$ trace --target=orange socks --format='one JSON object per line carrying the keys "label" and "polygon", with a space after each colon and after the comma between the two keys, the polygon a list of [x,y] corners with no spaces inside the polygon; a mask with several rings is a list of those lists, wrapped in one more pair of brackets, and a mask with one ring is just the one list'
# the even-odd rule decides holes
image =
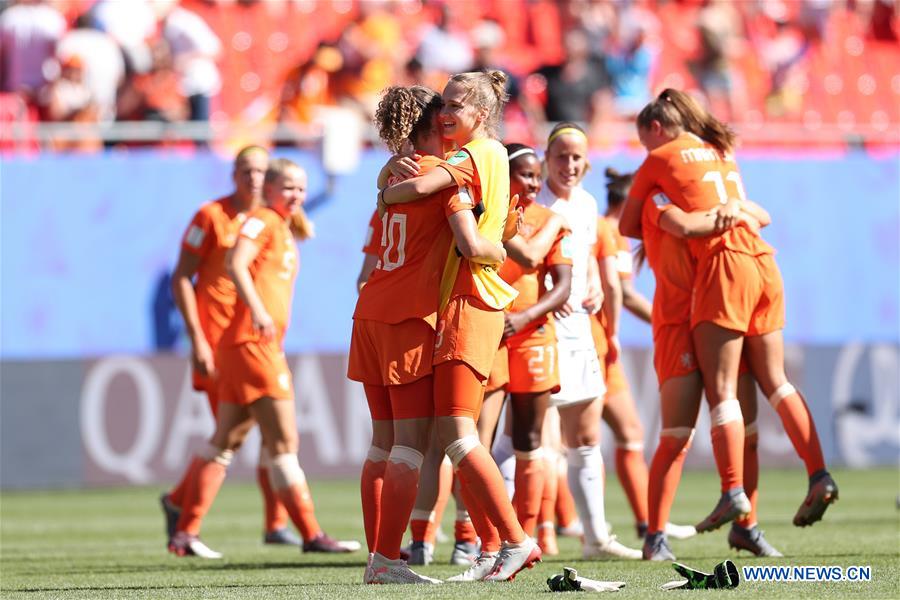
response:
{"label": "orange socks", "polygon": [[195,475],[196,471],[205,461],[205,459],[194,456],[184,473],[181,480],[176,486],[168,495],[168,499],[171,504],[175,506],[182,507],[184,503],[184,496],[189,483]]}
{"label": "orange socks", "polygon": [[542,447],[531,451],[515,451],[516,460],[515,471],[515,494],[513,502],[520,525],[527,535],[534,537],[538,518],[542,503],[542,495],[544,487],[544,460]]}
{"label": "orange socks", "polygon": [[315,516],[314,507],[304,473],[301,468],[296,454],[285,453],[272,458],[269,470],[271,485],[276,495],[285,508],[292,521],[300,533],[304,541],[308,541],[320,534],[321,530]]}
{"label": "orange socks", "polygon": [[377,537],[381,508],[382,486],[389,453],[383,449],[375,446],[370,446],[367,459],[363,464],[360,483],[363,518],[368,551],[373,553]]}
{"label": "orange socks", "polygon": [[445,510],[452,492],[453,484],[453,470],[452,463],[445,457],[441,464],[438,476],[438,494],[434,509],[434,517],[429,523],[423,540],[433,545],[436,543],[436,535],[442,521]]}
{"label": "orange socks", "polygon": [[804,461],[809,477],[818,471],[825,469],[825,465],[821,447],[814,422],[806,404],[802,397],[790,383],[786,383],[781,386],[770,396],[769,401],[780,417],[784,428],[798,455]]}
{"label": "orange socks", "polygon": [[694,429],[689,427],[663,428],[660,433],[659,443],[651,463],[648,486],[648,533],[655,533],[664,531],[680,480],[684,461],[692,440]]}
{"label": "orange socks", "polygon": [[621,445],[617,445],[615,455],[616,473],[631,507],[637,523],[646,523],[648,518],[647,497],[648,475],[647,467],[643,453],[643,444],[639,442],[625,442]]}
{"label": "orange socks", "polygon": [[758,431],[757,422],[745,425],[744,460],[744,484],[745,492],[751,503],[751,510],[746,518],[736,520],[737,524],[747,530],[757,524],[757,508],[759,471],[758,450]]}
{"label": "orange socks", "polygon": [[710,410],[712,446],[723,493],[735,488],[743,486],[743,471],[744,429],[739,402],[735,399],[729,399],[721,402]]}
{"label": "orange socks", "polygon": [[566,527],[578,519],[577,509],[568,483],[567,471],[563,469],[556,472],[557,482],[557,490],[555,511],[559,527]]}
{"label": "orange socks", "polygon": [[226,476],[227,468],[234,453],[229,450],[220,450],[211,446],[207,449],[205,458],[198,457],[194,459],[196,464],[191,466],[191,476],[184,491],[181,515],[176,529],[194,535],[199,535],[202,520],[214,501],[217,494]]}
{"label": "orange socks", "polygon": [[498,552],[501,545],[501,539],[498,530],[488,518],[481,500],[473,491],[469,481],[463,473],[459,471],[457,475],[460,482],[460,492],[467,508],[473,530],[481,542],[481,551],[489,554]]}
{"label": "orange socks", "polygon": [[406,529],[415,501],[418,488],[419,473],[424,457],[419,451],[409,447],[395,445],[392,449],[385,469],[381,501],[383,506],[389,506],[389,510],[382,510],[379,518],[377,538],[374,551],[391,560],[398,560],[403,535]]}
{"label": "orange socks", "polygon": [[[446,452],[455,465],[464,486],[468,485],[471,496],[484,509],[485,515],[497,528],[502,540],[515,544],[523,542],[526,536],[518,522],[515,511],[510,503],[502,477],[488,450],[481,445],[477,437],[473,435],[461,438],[448,445]],[[470,516],[473,508],[469,505]]]}
{"label": "orange socks", "polygon": [[268,467],[264,466],[257,466],[256,475],[257,482],[262,493],[264,505],[264,524],[265,532],[270,532],[285,528],[289,517],[285,508],[278,499],[271,486]]}

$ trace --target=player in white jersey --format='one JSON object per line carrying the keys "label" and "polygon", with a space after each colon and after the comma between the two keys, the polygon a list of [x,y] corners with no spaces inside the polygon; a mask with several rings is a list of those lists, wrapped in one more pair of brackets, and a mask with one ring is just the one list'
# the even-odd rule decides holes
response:
{"label": "player in white jersey", "polygon": [[[641,559],[641,552],[621,545],[607,530],[604,506],[603,460],[600,450],[600,423],[605,386],[591,331],[591,315],[601,308],[602,298],[598,266],[594,253],[597,236],[598,210],[596,200],[580,185],[587,168],[587,136],[578,125],[561,122],[549,135],[546,152],[547,181],[537,199],[539,203],[564,216],[571,227],[571,254],[573,261],[571,291],[568,302],[556,315],[561,391],[550,398],[559,411],[564,442],[567,447],[568,480],[584,530],[584,558],[605,557]],[[546,287],[553,287],[549,280]]]}

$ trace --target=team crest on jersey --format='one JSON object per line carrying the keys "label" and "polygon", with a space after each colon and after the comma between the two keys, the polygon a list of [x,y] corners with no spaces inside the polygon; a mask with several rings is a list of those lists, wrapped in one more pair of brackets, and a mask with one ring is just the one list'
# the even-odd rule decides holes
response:
{"label": "team crest on jersey", "polygon": [[265,227],[265,223],[261,220],[255,217],[252,217],[245,223],[241,229],[241,234],[251,239],[256,239]]}
{"label": "team crest on jersey", "polygon": [[468,158],[468,154],[465,151],[461,150],[455,154],[447,160],[447,161],[450,166],[459,164],[463,162]]}
{"label": "team crest on jersey", "polygon": [[199,227],[195,225],[191,225],[188,230],[185,236],[185,243],[194,248],[199,248],[202,244],[205,237],[205,232]]}
{"label": "team crest on jersey", "polygon": [[694,359],[692,353],[686,352],[681,355],[680,360],[683,368],[688,369],[693,368],[694,364]]}
{"label": "team crest on jersey", "polygon": [[657,207],[661,207],[666,206],[671,204],[671,201],[665,193],[659,192],[652,196],[654,203]]}

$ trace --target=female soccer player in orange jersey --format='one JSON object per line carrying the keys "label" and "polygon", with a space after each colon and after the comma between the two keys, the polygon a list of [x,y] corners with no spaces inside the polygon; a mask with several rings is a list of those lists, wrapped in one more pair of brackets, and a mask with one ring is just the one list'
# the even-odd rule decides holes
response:
{"label": "female soccer player in orange jersey", "polygon": [[[181,556],[209,550],[198,539],[201,520],[211,505],[223,481],[234,450],[240,446],[252,425],[259,423],[268,456],[270,484],[304,539],[304,551],[348,552],[360,547],[357,542],[338,542],[325,535],[318,526],[305,477],[297,459],[297,432],[292,380],[283,352],[283,338],[287,327],[298,261],[291,229],[291,221],[299,211],[305,196],[306,175],[297,165],[284,159],[273,160],[266,171],[263,189],[266,204],[249,213],[225,259],[225,266],[236,287],[238,299],[234,307],[234,315],[221,337],[215,356],[218,373],[219,406],[216,430],[210,442],[210,454],[189,474],[185,504],[169,546],[170,551]],[[218,557],[216,552],[203,553],[208,558]]]}
{"label": "female soccer player in orange jersey", "polygon": [[[233,284],[225,271],[224,258],[248,212],[256,209],[261,201],[263,181],[268,162],[268,152],[260,146],[247,146],[236,155],[233,172],[235,190],[231,195],[206,204],[195,214],[183,238],[182,249],[173,277],[173,297],[184,319],[190,342],[194,389],[206,393],[214,418],[218,407],[214,350],[233,315],[237,295]],[[260,453],[260,463],[257,469],[257,480],[263,493],[265,515],[264,542],[299,545],[300,541],[286,526],[289,517],[270,487],[264,447]],[[170,492],[160,498],[166,517],[168,538],[174,534],[184,500],[187,476],[211,451],[205,447],[197,458],[192,459],[181,482]]]}
{"label": "female soccer player in orange jersey", "polygon": [[[596,314],[599,327],[595,338],[607,388],[604,399],[603,418],[612,431],[616,442],[615,459],[616,473],[635,516],[637,535],[641,540],[646,536],[648,520],[647,496],[648,471],[643,452],[644,431],[627,381],[619,352],[618,340],[610,335],[606,312]],[[618,231],[619,216],[631,185],[633,174],[620,174],[611,167],[604,170],[607,178],[607,210],[598,223],[598,231],[607,231],[608,235],[598,236],[598,249],[597,258],[603,274],[604,262],[615,274],[609,276],[617,277],[621,289],[622,307],[649,324],[651,319],[651,304],[635,288],[632,280],[633,262],[630,246],[626,238]],[[679,540],[695,535],[694,527],[665,523],[666,532]],[[606,353],[608,348],[614,348],[613,354]]]}
{"label": "female soccer player in orange jersey", "polygon": [[[500,276],[515,287],[519,294],[505,314],[504,344],[508,357],[508,390],[510,394],[509,416],[512,427],[512,445],[516,456],[514,505],[521,525],[529,536],[534,536],[541,505],[545,482],[545,463],[542,445],[542,428],[551,393],[560,391],[555,328],[548,315],[560,308],[568,300],[571,283],[571,248],[566,229],[557,229],[555,239],[545,255],[538,260],[524,266],[515,260],[507,259],[500,270]],[[523,244],[521,240],[530,240],[547,227],[553,227],[552,218],[559,218],[550,210],[534,202],[541,188],[541,165],[533,149],[520,144],[511,144],[507,146],[510,169],[510,193],[519,195],[524,222],[518,235],[506,243],[509,255],[522,261],[518,251]],[[545,277],[551,277],[553,288],[547,291]],[[555,481],[556,473],[554,468],[548,475]]]}
{"label": "female soccer player in orange jersey", "polygon": [[[430,195],[425,201],[389,207],[381,216],[381,257],[360,293],[355,312],[348,377],[363,382],[373,419],[373,444],[363,470],[361,484],[367,533],[372,553],[364,578],[367,583],[439,583],[412,571],[400,557],[400,545],[416,496],[419,474],[428,442],[434,413],[432,367],[442,270],[454,241],[468,259],[489,263],[503,262],[503,249],[478,235],[471,205],[463,201],[453,188]],[[399,152],[403,143],[412,143],[422,156],[418,162],[423,172],[440,166],[443,144],[437,120],[442,98],[421,85],[410,88],[389,88],[376,113],[380,134],[394,152]]]}
{"label": "female soccer player in orange jersey", "polygon": [[[815,427],[805,401],[785,377],[783,359],[784,298],[781,277],[773,256],[774,250],[760,238],[755,227],[742,224],[708,236],[693,238],[687,244],[698,269],[693,283],[690,316],[693,340],[713,421],[713,442],[722,483],[722,497],[713,512],[698,525],[698,531],[711,530],[751,510],[743,488],[743,431],[741,409],[735,397],[741,353],[745,349],[750,370],[778,414],[799,456],[804,460],[810,480],[808,493],[793,519],[796,526],[807,526],[821,519],[828,505],[837,499],[837,487],[826,469]],[[703,212],[723,205],[721,216],[727,221],[741,214],[746,195],[732,154],[736,135],[683,92],[667,89],[643,109],[637,118],[638,136],[650,153],[635,176],[631,198],[644,199],[656,186],[663,191],[660,202],[673,204],[686,212]],[[640,203],[628,201],[620,225],[625,235],[640,231]]]}
{"label": "female soccer player in orange jersey", "polygon": [[[470,569],[451,581],[510,580],[521,570],[540,560],[540,550],[521,528],[506,493],[502,478],[489,452],[479,441],[475,424],[482,399],[484,383],[488,376],[503,332],[503,310],[515,296],[515,291],[500,279],[495,268],[465,260],[453,251],[448,257],[441,288],[441,309],[434,354],[435,408],[438,437],[457,471],[466,504],[482,541],[482,553]],[[506,77],[501,71],[460,73],[451,77],[442,94],[444,105],[441,115],[444,137],[461,148],[442,167],[384,190],[382,200],[388,204],[414,200],[422,194],[452,186],[457,188],[460,199],[473,208],[483,206],[477,229],[491,242],[499,244],[504,236],[512,237],[515,232],[506,231],[509,212],[509,182],[507,152],[494,137],[506,97],[504,89]],[[464,256],[470,253],[458,248]]]}

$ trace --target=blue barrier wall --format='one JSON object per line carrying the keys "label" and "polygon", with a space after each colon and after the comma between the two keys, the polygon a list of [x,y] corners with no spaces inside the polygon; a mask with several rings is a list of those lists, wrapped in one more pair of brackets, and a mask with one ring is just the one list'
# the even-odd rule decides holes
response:
{"label": "blue barrier wall", "polygon": [[[4,158],[0,172],[0,318],[0,356],[5,359],[81,357],[119,352],[148,353],[184,345],[180,322],[168,296],[168,275],[176,259],[180,234],[201,202],[230,192],[230,164],[207,153],[191,156],[149,151],[97,156],[50,156]],[[849,342],[900,342],[900,163],[897,155],[878,158],[859,153],[836,156],[756,155],[740,158],[747,194],[769,210],[774,220],[764,235],[777,249],[787,292],[787,340],[807,344],[839,344]],[[348,345],[360,251],[373,200],[374,177],[387,155],[374,151],[364,155],[358,173],[337,179],[333,193],[312,211],[319,236],[302,246],[293,320],[286,344],[290,352],[345,352]],[[593,156],[594,169],[585,182],[604,207],[602,166],[635,169],[641,154]],[[309,153],[281,152],[308,168],[312,195],[324,188],[324,177],[316,157]],[[623,326],[624,344],[649,346],[649,329],[629,317]],[[644,272],[638,279],[638,288],[652,294],[652,277]]]}

